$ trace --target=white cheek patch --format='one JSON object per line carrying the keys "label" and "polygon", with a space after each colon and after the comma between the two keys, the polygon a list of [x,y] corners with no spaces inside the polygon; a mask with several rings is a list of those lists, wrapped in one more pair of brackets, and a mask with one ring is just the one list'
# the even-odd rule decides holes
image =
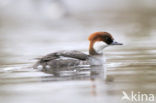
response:
{"label": "white cheek patch", "polygon": [[95,48],[102,47],[100,46],[106,45],[106,43],[102,41],[97,41],[99,42],[95,42],[94,47]]}
{"label": "white cheek patch", "polygon": [[94,47],[95,51],[99,53],[102,53],[104,48],[108,46],[105,42],[99,41],[100,42],[95,42]]}

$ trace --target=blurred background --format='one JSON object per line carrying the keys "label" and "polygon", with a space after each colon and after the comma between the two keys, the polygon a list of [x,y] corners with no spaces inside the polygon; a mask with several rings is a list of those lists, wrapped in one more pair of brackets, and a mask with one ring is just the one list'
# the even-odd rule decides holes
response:
{"label": "blurred background", "polygon": [[[17,100],[24,102],[25,98],[28,98],[29,103],[54,101],[58,103],[57,98],[65,98],[59,102],[67,101],[68,95],[74,95],[75,98],[69,100],[74,101],[78,99],[82,101],[103,103],[103,101],[108,101],[112,103],[115,101],[120,99],[122,89],[129,90],[138,90],[144,92],[152,92],[156,93],[154,85],[155,79],[156,46],[156,1],[154,0],[0,0],[0,79],[3,81],[0,81],[0,100],[7,103],[17,103]],[[76,77],[74,73],[60,72],[66,74],[65,77],[54,78],[54,76],[39,72],[27,67],[31,67],[36,60],[34,58],[40,57],[48,53],[60,50],[67,50],[76,49],[87,53],[89,43],[87,39],[89,35],[96,31],[106,31],[111,33],[117,41],[124,43],[124,46],[118,47],[111,47],[106,50],[105,53],[107,61],[108,77],[114,78],[112,82],[108,84],[97,85],[99,89],[93,91],[99,92],[99,95],[95,98],[88,93],[90,91],[85,88],[90,88],[89,73],[90,71],[81,72],[78,76],[82,76],[81,79]],[[58,84],[54,82],[47,82],[46,85],[41,83],[43,80],[48,81],[51,76],[55,81],[64,79],[66,82],[59,82]],[[80,82],[67,82],[66,79],[66,75],[70,81],[74,79]],[[59,90],[61,88],[60,95],[59,93],[55,95],[55,90]],[[86,100],[81,95],[86,94],[87,98],[91,98]],[[50,87],[45,90],[40,89],[44,87]],[[49,98],[51,95],[55,97],[53,99]],[[66,89],[70,85],[72,89]],[[58,86],[63,84],[64,88]],[[77,88],[79,89],[75,92],[72,92]],[[110,87],[116,88],[113,91]],[[47,99],[41,99],[42,96]],[[145,84],[145,87],[140,86]],[[46,95],[43,96],[44,92]],[[87,81],[80,80],[82,79]],[[138,82],[143,81],[145,82]]]}
{"label": "blurred background", "polygon": [[[155,20],[156,12],[156,8],[155,6],[156,2],[153,0],[137,0],[139,1],[133,0],[95,0],[97,1],[83,0],[48,0],[0,0],[0,32],[1,52],[8,53],[5,55],[12,55],[14,54],[19,55],[23,55],[23,53],[26,55],[38,55],[38,53],[42,54],[53,51],[53,49],[68,49],[70,45],[74,50],[73,45],[67,43],[72,42],[79,42],[79,44],[75,43],[81,48],[74,46],[78,49],[82,49],[81,42],[84,49],[88,48],[88,43],[84,46],[83,42],[87,42],[87,38],[89,34],[98,31],[106,31],[112,33],[115,37],[117,39],[123,42],[130,43],[134,43],[134,41],[138,41],[142,42],[146,40],[149,42],[155,41],[155,36],[156,18]],[[4,57],[3,59],[0,61],[4,61]],[[16,46],[16,51],[14,51],[15,49]],[[4,54],[0,53],[1,54],[4,56]]]}

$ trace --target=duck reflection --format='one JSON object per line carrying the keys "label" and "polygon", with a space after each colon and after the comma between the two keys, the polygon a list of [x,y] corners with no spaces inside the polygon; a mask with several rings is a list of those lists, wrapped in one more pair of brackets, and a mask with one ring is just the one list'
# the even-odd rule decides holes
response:
{"label": "duck reflection", "polygon": [[44,70],[43,72],[50,74],[52,74],[52,76],[43,78],[43,82],[52,81],[60,81],[81,80],[89,80],[91,83],[90,87],[91,91],[91,95],[93,96],[97,96],[97,81],[105,82],[103,81],[107,80],[107,69],[106,67],[101,65],[102,66],[88,66],[84,67],[68,68],[59,68],[59,69],[57,68]]}
{"label": "duck reflection", "polygon": [[91,66],[90,75],[90,79],[92,83],[91,88],[91,95],[93,96],[97,96],[97,87],[96,80],[102,80],[103,81],[104,80],[105,81],[107,77],[107,70],[105,66],[101,65],[102,66]]}
{"label": "duck reflection", "polygon": [[55,78],[59,78],[60,82],[62,80],[89,80],[93,81],[97,79],[101,80],[105,80],[107,77],[106,70],[107,72],[106,67],[102,66],[84,66],[82,67],[66,68],[56,68],[43,70],[41,71],[49,74],[53,74],[52,75],[53,80]]}

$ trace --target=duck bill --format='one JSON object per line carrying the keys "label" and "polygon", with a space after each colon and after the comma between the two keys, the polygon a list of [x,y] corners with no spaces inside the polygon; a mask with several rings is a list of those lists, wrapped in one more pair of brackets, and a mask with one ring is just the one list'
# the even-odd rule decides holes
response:
{"label": "duck bill", "polygon": [[114,41],[110,44],[113,45],[122,45],[124,44]]}

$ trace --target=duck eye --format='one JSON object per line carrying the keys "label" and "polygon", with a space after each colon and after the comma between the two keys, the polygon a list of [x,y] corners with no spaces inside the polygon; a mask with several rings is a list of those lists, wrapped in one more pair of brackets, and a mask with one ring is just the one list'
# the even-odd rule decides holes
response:
{"label": "duck eye", "polygon": [[106,36],[106,40],[109,40],[111,38],[107,37]]}
{"label": "duck eye", "polygon": [[106,38],[106,42],[107,44],[111,44],[113,41],[111,38],[107,37]]}

